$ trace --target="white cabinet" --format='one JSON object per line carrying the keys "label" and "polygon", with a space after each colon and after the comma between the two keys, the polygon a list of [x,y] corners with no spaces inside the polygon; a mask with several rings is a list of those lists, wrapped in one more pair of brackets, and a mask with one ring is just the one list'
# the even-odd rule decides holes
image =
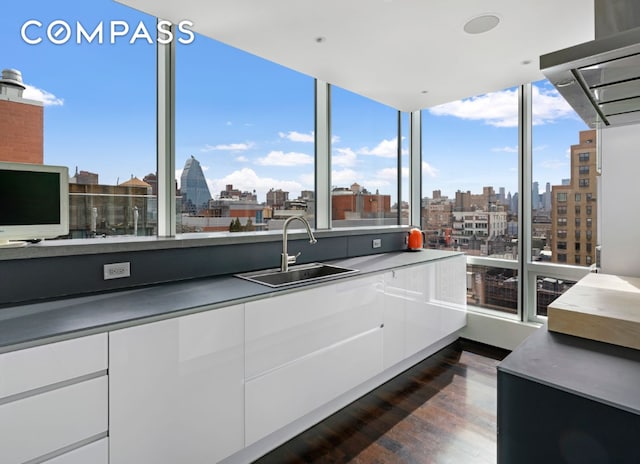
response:
{"label": "white cabinet", "polygon": [[108,438],[104,438],[100,440],[64,454],[50,460],[45,461],[43,464],[109,464],[108,449]]}
{"label": "white cabinet", "polygon": [[24,463],[33,460],[39,462],[45,457],[62,449],[73,449],[93,440],[106,439],[108,424],[107,339],[106,333],[7,353],[0,355],[0,463],[5,464]]}
{"label": "white cabinet", "polygon": [[382,371],[382,317],[384,301],[382,275],[352,278],[341,282],[247,303],[245,327],[246,341],[246,445],[251,444],[319,407]]}
{"label": "white cabinet", "polygon": [[384,368],[390,367],[455,332],[466,324],[466,314],[465,257],[461,255],[445,259],[399,268],[385,274],[384,335]]}
{"label": "white cabinet", "polygon": [[110,464],[152,463],[157,464],[193,463],[214,463],[244,447],[243,411],[244,399],[244,309],[242,304],[110,332],[109,337],[110,375]]}

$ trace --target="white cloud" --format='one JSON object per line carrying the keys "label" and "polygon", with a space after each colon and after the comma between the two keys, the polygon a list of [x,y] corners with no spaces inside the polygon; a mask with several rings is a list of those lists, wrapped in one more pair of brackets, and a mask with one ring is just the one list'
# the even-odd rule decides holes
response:
{"label": "white cloud", "polygon": [[288,140],[296,142],[313,143],[315,139],[313,130],[310,134],[306,134],[294,131],[290,131],[287,133],[279,132],[279,136]]}
{"label": "white cloud", "polygon": [[500,147],[492,148],[491,152],[500,152],[513,153],[517,153],[518,151],[518,147],[516,146],[514,147],[506,146],[504,147]]}
{"label": "white cloud", "polygon": [[[375,177],[380,180],[386,181],[390,181],[391,183],[395,184],[397,180],[397,168],[384,168],[376,172]],[[401,173],[403,178],[409,178],[409,167],[402,167]]]}
{"label": "white cloud", "polygon": [[532,85],[532,113],[534,125],[541,125],[555,122],[555,120],[567,118],[576,117],[574,111],[555,88],[544,88]]}
{"label": "white cloud", "polygon": [[453,116],[462,119],[483,121],[487,124],[497,127],[517,127],[518,121],[517,91],[513,90],[505,90],[503,91],[490,93],[437,106],[430,109],[430,113],[439,116]]}
{"label": "white cloud", "polygon": [[331,162],[333,166],[344,167],[352,167],[356,165],[357,159],[357,155],[352,149],[348,148],[336,148],[332,156]]}
{"label": "white cloud", "polygon": [[293,152],[285,153],[281,151],[273,151],[268,153],[266,157],[260,158],[255,163],[262,166],[280,166],[287,167],[314,164],[314,157],[303,153]]}
{"label": "white cloud", "polygon": [[355,182],[357,182],[361,185],[363,185],[361,181],[361,174],[352,169],[343,169],[339,170],[333,170],[331,176],[331,182],[333,186],[342,187],[348,187]]}
{"label": "white cloud", "polygon": [[357,151],[358,154],[369,155],[377,156],[385,158],[397,158],[397,138],[389,140],[383,139],[377,146],[372,149],[365,147],[362,148]]}
{"label": "white cloud", "polygon": [[34,100],[42,102],[44,106],[64,106],[64,99],[56,97],[54,94],[30,85],[26,85],[26,87],[23,93],[23,97],[26,99]]}
{"label": "white cloud", "polygon": [[175,174],[175,178],[177,181],[177,187],[179,190],[180,186],[180,182],[183,169],[176,169]]}
{"label": "white cloud", "polygon": [[429,176],[433,178],[437,177],[438,171],[437,169],[433,167],[428,163],[423,161],[422,164],[422,173]]}
{"label": "white cloud", "polygon": [[[429,109],[430,113],[437,116],[452,116],[462,119],[476,121],[482,121],[486,124],[498,127],[518,127],[518,93],[516,89],[489,93],[437,106]],[[576,117],[573,110],[561,96],[556,89],[532,85],[532,113],[534,126],[552,123],[559,119]]]}
{"label": "white cloud", "polygon": [[240,155],[242,156],[235,157],[236,161],[244,163],[249,162],[249,159],[247,157]]}
{"label": "white cloud", "polygon": [[220,151],[245,151],[251,149],[255,144],[251,142],[247,142],[245,143],[239,143],[225,144],[211,145],[207,144],[201,151],[203,152]]}
{"label": "white cloud", "polygon": [[331,138],[331,142],[335,144],[335,143],[339,143],[340,141],[340,137],[336,135],[333,135]]}
{"label": "white cloud", "polygon": [[266,197],[266,192],[271,188],[284,190],[290,192],[290,198],[296,198],[302,189],[313,189],[313,183],[308,184],[291,180],[280,180],[267,177],[261,177],[253,170],[249,168],[243,168],[233,172],[226,176],[220,179],[207,179],[207,182],[214,197],[220,194],[219,192],[225,189],[226,185],[231,184],[236,188],[242,191],[251,191],[255,190],[258,197],[259,202],[265,201]]}

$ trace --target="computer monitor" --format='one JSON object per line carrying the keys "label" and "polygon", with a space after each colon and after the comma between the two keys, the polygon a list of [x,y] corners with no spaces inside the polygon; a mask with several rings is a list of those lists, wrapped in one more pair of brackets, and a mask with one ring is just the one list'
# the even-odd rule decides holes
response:
{"label": "computer monitor", "polygon": [[26,245],[20,240],[35,240],[51,238],[68,235],[69,231],[68,167],[6,162],[0,162],[0,247],[12,247]]}

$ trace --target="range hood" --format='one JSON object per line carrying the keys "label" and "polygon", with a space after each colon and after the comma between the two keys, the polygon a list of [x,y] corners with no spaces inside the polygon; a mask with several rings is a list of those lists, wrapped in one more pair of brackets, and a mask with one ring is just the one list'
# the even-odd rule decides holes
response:
{"label": "range hood", "polygon": [[540,69],[547,78],[587,124],[592,128],[640,123],[640,3],[636,0],[595,0],[595,40],[540,56]]}

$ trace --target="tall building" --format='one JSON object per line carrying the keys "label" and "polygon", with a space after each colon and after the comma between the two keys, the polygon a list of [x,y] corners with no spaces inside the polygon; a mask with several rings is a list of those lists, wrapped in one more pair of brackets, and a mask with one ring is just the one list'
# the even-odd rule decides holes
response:
{"label": "tall building", "polygon": [[5,68],[0,79],[0,161],[19,162],[23,163],[42,164],[44,160],[43,155],[44,151],[43,138],[43,103],[23,98],[23,91],[27,88],[23,83],[20,71]]}
{"label": "tall building", "polygon": [[532,209],[535,210],[539,209],[541,205],[540,204],[540,203],[539,183],[535,180],[532,184]]}
{"label": "tall building", "polygon": [[571,176],[567,185],[553,185],[552,190],[552,230],[551,234],[552,262],[558,263],[580,265],[590,265],[595,262],[595,250],[597,242],[597,216],[596,212],[597,172],[596,131],[592,130],[580,131],[579,144],[571,146]]}
{"label": "tall building", "polygon": [[266,194],[266,202],[267,206],[274,208],[284,208],[286,203],[289,199],[289,192],[280,189],[274,190],[272,187]]}
{"label": "tall building", "polygon": [[185,163],[181,178],[181,183],[180,190],[182,197],[182,211],[190,214],[195,215],[204,210],[208,209],[209,202],[212,198],[202,169],[198,160],[191,156]]}

